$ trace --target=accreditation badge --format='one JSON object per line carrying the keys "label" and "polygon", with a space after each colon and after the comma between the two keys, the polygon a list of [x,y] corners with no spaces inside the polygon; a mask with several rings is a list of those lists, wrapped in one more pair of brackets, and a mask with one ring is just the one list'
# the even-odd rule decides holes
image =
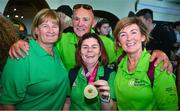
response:
{"label": "accreditation badge", "polygon": [[84,90],[84,96],[88,99],[92,99],[96,97],[97,97],[98,93],[98,92],[95,86],[90,84],[86,86]]}

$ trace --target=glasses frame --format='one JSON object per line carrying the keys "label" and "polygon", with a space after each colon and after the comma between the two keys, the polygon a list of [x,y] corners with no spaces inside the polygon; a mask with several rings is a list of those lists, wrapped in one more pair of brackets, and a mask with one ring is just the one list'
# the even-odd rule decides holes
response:
{"label": "glasses frame", "polygon": [[78,9],[82,7],[85,9],[89,10],[93,10],[92,6],[87,4],[76,4],[73,6],[73,10]]}

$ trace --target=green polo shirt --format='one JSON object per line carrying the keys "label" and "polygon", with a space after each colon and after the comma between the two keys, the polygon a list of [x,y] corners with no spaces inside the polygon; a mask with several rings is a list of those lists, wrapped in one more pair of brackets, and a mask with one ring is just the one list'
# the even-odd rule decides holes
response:
{"label": "green polo shirt", "polygon": [[122,59],[121,63],[118,65],[118,69],[116,77],[114,83],[115,90],[115,94],[117,101],[119,110],[158,110],[162,109],[166,110],[171,109],[177,109],[178,105],[177,93],[174,74],[169,74],[165,71],[160,71],[160,66],[161,68],[162,64],[160,64],[155,68],[154,83],[153,88],[151,88],[151,83],[147,75],[148,67],[149,65],[150,55],[145,48],[141,55],[138,63],[136,68],[133,72],[129,72],[127,67],[128,65],[128,57],[126,56]]}
{"label": "green polo shirt", "polygon": [[62,63],[57,49],[53,47],[54,57],[50,56],[34,39],[31,39],[29,44],[30,44],[29,56],[28,54],[25,58],[20,58],[20,60],[12,59],[8,58],[7,62],[4,69],[2,76],[2,91],[0,94],[0,104],[14,105],[17,109],[26,110],[24,109],[33,110],[59,110],[63,107],[67,93],[67,84],[69,84],[68,76],[66,69]]}
{"label": "green polo shirt", "polygon": [[[61,37],[60,38],[56,43],[56,46],[58,49],[63,62],[66,68],[69,70],[74,67],[76,63],[75,58],[75,54],[78,41],[78,38],[75,33],[71,32],[67,32],[69,33],[62,33]],[[101,39],[104,45],[108,56],[109,62],[110,63],[114,62],[116,59],[116,55],[113,42],[108,38],[104,36],[100,36]]]}
{"label": "green polo shirt", "polygon": [[[100,98],[99,96],[96,98],[92,100],[89,100],[85,99],[84,95],[83,91],[84,93],[84,88],[87,86],[88,82],[84,74],[83,75],[83,71],[81,67],[80,69],[76,78],[76,79],[73,84],[72,89],[70,93],[71,104],[70,109],[73,110],[99,110],[101,109]],[[114,94],[114,84],[115,72],[112,72],[110,75],[109,80],[108,78],[108,83],[111,90],[110,91],[111,98],[115,99]],[[104,77],[104,68],[103,66],[99,66],[97,74],[95,80],[96,81],[100,79],[100,77]]]}

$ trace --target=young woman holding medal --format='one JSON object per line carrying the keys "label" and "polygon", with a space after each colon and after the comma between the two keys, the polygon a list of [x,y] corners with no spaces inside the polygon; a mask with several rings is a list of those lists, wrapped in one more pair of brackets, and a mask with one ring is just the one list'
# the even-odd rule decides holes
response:
{"label": "young woman holding medal", "polygon": [[[107,81],[102,79],[105,73],[105,66],[107,65],[108,59],[107,61],[107,56],[102,42],[100,38],[95,34],[91,33],[87,33],[81,37],[78,43],[77,49],[76,52],[76,57],[77,63],[76,68],[78,68],[78,72],[75,80],[72,86],[71,92],[69,93],[70,97],[66,99],[65,108],[70,108],[70,110],[108,110],[112,109],[114,96],[114,90],[113,85],[115,76],[115,72],[114,71],[109,74],[109,77]],[[71,71],[74,70],[73,68]]]}

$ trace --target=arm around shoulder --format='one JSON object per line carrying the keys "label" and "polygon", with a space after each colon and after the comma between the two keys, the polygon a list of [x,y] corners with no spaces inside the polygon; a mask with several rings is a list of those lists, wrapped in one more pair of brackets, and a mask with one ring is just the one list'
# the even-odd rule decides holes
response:
{"label": "arm around shoulder", "polygon": [[155,64],[156,67],[162,60],[163,62],[163,66],[162,64],[161,70],[166,70],[167,69],[169,74],[170,73],[172,72],[172,65],[167,55],[163,52],[159,50],[153,50],[150,61],[152,61],[156,59]]}
{"label": "arm around shoulder", "polygon": [[19,59],[19,57],[24,57],[22,58],[26,57],[21,53],[21,49],[23,51],[28,55],[29,45],[27,41],[23,40],[19,40],[11,46],[9,52],[10,57],[13,58]]}

